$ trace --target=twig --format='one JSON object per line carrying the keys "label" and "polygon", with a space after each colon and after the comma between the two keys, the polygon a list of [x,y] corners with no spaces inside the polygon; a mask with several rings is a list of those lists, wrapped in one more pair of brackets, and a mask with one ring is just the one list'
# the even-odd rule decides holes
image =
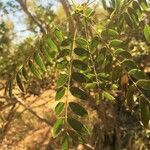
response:
{"label": "twig", "polygon": [[41,121],[45,122],[46,123],[51,126],[53,125],[53,123],[46,119],[41,116],[40,116],[28,106],[18,97],[15,95],[15,99],[18,103],[24,107],[31,113]]}

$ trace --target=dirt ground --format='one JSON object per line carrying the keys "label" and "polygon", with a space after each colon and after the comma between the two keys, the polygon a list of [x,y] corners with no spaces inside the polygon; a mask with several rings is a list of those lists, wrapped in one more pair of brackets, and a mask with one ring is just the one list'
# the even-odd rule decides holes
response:
{"label": "dirt ground", "polygon": [[[15,108],[14,115],[12,119],[9,123],[5,134],[0,144],[0,150],[44,150],[50,141],[51,139],[51,126],[46,123],[45,123],[36,117],[24,107],[18,104],[17,104]],[[49,89],[42,90],[40,95],[38,95],[28,94],[23,97],[22,97],[18,94],[17,94],[22,100],[25,104],[27,106],[30,108],[42,118],[49,120],[52,124],[55,120],[54,113],[53,109],[54,110],[56,103],[54,99],[55,93],[55,91],[49,88]],[[7,123],[7,117],[11,107],[6,108],[2,110],[1,111],[1,106],[0,109],[0,127],[1,131],[2,129]],[[1,105],[5,104],[6,99],[4,97],[4,88],[2,88],[2,85],[5,85],[5,81],[0,80],[0,84],[1,86],[0,95],[0,99]],[[19,93],[18,88],[17,90],[16,88],[15,93]]]}

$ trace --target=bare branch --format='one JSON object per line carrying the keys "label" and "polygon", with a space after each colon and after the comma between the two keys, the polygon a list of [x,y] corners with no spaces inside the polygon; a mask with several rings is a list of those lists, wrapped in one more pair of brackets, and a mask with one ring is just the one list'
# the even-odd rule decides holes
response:
{"label": "bare branch", "polygon": [[46,34],[46,30],[45,29],[39,21],[34,15],[30,13],[27,7],[27,0],[22,1],[24,0],[16,0],[19,4],[23,10],[27,15],[27,16],[33,20],[35,24],[39,27],[41,32],[45,34]]}
{"label": "bare branch", "polygon": [[35,112],[28,106],[18,97],[15,95],[15,101],[16,101],[21,105],[27,110],[35,116],[40,120],[46,123],[51,126],[53,125],[53,122],[50,122],[50,121],[46,119],[41,116],[40,116]]}
{"label": "bare branch", "polygon": [[73,36],[75,29],[74,21],[72,16],[71,13],[71,6],[68,0],[60,0],[61,3],[65,11],[67,18],[68,16],[69,22],[69,31],[72,36]]}

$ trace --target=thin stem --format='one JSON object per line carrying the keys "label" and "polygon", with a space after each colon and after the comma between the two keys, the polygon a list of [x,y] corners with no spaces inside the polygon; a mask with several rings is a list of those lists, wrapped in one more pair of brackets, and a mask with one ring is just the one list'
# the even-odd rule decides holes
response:
{"label": "thin stem", "polygon": [[73,41],[71,47],[70,56],[70,60],[68,74],[68,78],[67,91],[65,105],[65,123],[67,123],[67,119],[68,109],[69,93],[70,87],[71,78],[72,68],[73,54],[73,52],[75,45],[75,40],[77,33],[77,29],[75,29],[73,37]]}

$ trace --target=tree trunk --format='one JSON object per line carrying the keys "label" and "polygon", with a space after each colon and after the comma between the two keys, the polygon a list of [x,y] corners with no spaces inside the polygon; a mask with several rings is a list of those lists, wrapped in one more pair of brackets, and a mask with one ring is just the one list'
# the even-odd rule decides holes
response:
{"label": "tree trunk", "polygon": [[65,11],[67,18],[68,16],[69,24],[69,32],[71,36],[73,36],[75,28],[74,22],[73,18],[71,14],[71,6],[68,0],[60,0],[61,3]]}

